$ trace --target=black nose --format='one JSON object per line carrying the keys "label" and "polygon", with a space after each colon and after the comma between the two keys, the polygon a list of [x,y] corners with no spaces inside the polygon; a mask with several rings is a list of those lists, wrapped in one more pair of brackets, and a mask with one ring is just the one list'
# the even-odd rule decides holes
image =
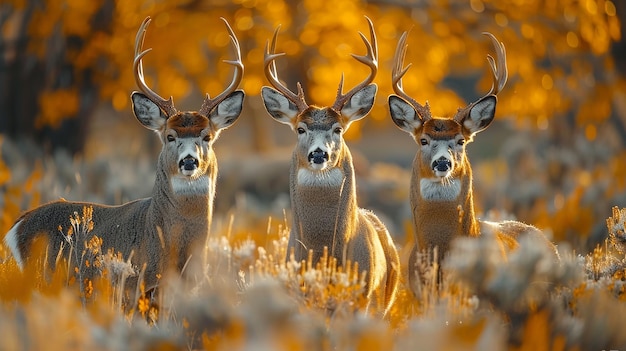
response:
{"label": "black nose", "polygon": [[321,164],[327,161],[328,159],[328,153],[324,151],[319,148],[318,148],[313,151],[313,152],[309,153],[308,158],[309,162],[312,162],[316,164]]}
{"label": "black nose", "polygon": [[199,164],[198,160],[190,155],[187,155],[186,157],[182,159],[179,163],[179,167],[187,171],[192,171],[196,169],[199,165]]}
{"label": "black nose", "polygon": [[448,159],[443,156],[433,162],[432,165],[433,170],[443,172],[445,172],[451,169],[452,164],[451,163]]}

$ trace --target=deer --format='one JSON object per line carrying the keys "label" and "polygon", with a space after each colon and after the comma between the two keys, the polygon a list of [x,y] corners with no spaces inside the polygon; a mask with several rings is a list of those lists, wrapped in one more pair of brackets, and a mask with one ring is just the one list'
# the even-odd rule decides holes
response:
{"label": "deer", "polygon": [[344,94],[342,76],[333,106],[317,107],[306,102],[301,84],[297,83],[297,93],[293,92],[279,81],[275,60],[285,53],[276,53],[276,44],[280,26],[275,30],[271,45],[267,41],[264,58],[265,74],[272,87],[264,86],[261,93],[266,110],[275,121],[290,126],[297,137],[297,143],[293,152],[290,170],[290,191],[292,218],[288,243],[289,253],[299,262],[307,259],[310,252],[313,264],[318,262],[326,247],[330,257],[334,257],[339,265],[344,267],[351,262],[358,264],[358,269],[367,273],[365,294],[369,305],[385,315],[395,298],[399,276],[399,257],[391,236],[382,221],[372,212],[358,207],[353,159],[350,151],[343,137],[352,123],[366,117],[374,105],[377,87],[373,82],[378,69],[378,50],[373,23],[366,17],[369,27],[371,42],[359,31],[367,50],[364,56],[352,54],[355,59],[370,68],[370,76]]}
{"label": "deer", "polygon": [[556,248],[537,227],[520,222],[511,220],[499,222],[484,221],[477,218],[473,196],[472,171],[466,148],[476,134],[486,129],[494,119],[498,94],[504,88],[508,76],[505,47],[492,33],[482,33],[490,38],[495,48],[496,58],[488,54],[487,59],[491,70],[493,82],[491,88],[487,94],[463,108],[459,108],[453,117],[433,117],[427,101],[424,106],[404,92],[402,79],[412,64],[403,67],[406,53],[408,32],[404,32],[397,44],[392,66],[392,85],[395,93],[387,97],[391,119],[398,128],[412,136],[417,145],[417,151],[413,162],[409,193],[410,204],[412,212],[415,243],[411,250],[408,266],[409,270],[408,279],[411,290],[417,295],[420,276],[418,261],[419,254],[424,251],[429,252],[429,260],[438,263],[446,256],[454,239],[461,237],[493,237],[497,242],[503,257],[518,246],[517,238],[524,234],[535,237],[540,244],[548,246],[558,260]]}
{"label": "deer", "polygon": [[[135,267],[146,266],[143,276],[146,290],[157,286],[159,275],[169,268],[174,267],[181,271],[198,243],[208,235],[211,224],[218,168],[213,146],[222,131],[235,123],[242,111],[244,95],[243,90],[236,90],[242,79],[244,68],[241,58],[240,47],[236,35],[226,20],[222,18],[227,28],[236,59],[223,61],[234,67],[233,79],[225,90],[211,99],[208,93],[198,111],[179,111],[174,107],[173,96],[166,100],[153,91],[145,82],[142,60],[151,49],[143,50],[143,43],[151,18],[147,16],[136,33],[133,66],[136,83],[140,91],[131,93],[132,109],[135,117],[143,126],[157,134],[162,143],[162,148],[158,157],[155,181],[151,197],[140,199],[116,206],[60,200],[45,204],[22,214],[4,237],[4,241],[21,271],[30,257],[33,242],[38,236],[47,239],[49,267],[55,268],[56,258],[63,254],[67,256],[68,250],[64,250],[65,237],[60,228],[68,225],[70,216],[74,213],[82,213],[84,207],[92,207],[93,229],[90,236],[82,239],[86,242],[95,235],[101,239],[102,251],[113,250],[132,262]],[[78,250],[83,249],[83,242],[74,242]]]}

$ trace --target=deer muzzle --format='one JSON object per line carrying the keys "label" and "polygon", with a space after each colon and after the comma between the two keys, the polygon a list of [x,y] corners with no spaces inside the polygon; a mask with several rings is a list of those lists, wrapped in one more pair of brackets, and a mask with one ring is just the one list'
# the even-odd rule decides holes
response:
{"label": "deer muzzle", "polygon": [[188,155],[179,161],[179,166],[181,173],[188,176],[193,175],[194,172],[198,169],[199,165],[199,161],[194,157],[190,155]]}
{"label": "deer muzzle", "polygon": [[452,168],[452,162],[447,158],[442,156],[432,162],[432,168],[436,175],[439,176],[445,176]]}
{"label": "deer muzzle", "polygon": [[319,148],[316,148],[315,150],[309,153],[308,158],[309,163],[315,164],[317,165],[321,165],[328,161],[329,157],[328,153],[324,151]]}

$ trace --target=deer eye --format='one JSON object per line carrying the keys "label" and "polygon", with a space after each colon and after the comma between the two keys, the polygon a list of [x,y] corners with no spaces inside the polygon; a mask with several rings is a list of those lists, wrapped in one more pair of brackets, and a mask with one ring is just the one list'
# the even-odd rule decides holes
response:
{"label": "deer eye", "polygon": [[174,142],[176,138],[173,135],[169,134],[168,134],[166,138],[168,142]]}
{"label": "deer eye", "polygon": [[461,146],[465,144],[465,139],[459,139],[457,142],[458,145]]}
{"label": "deer eye", "polygon": [[428,145],[428,140],[425,138],[421,138],[420,140],[420,144],[423,146]]}
{"label": "deer eye", "polygon": [[211,140],[211,136],[208,134],[204,136],[203,141],[205,142],[209,142]]}
{"label": "deer eye", "polygon": [[300,127],[298,128],[297,129],[297,133],[300,134],[304,134],[306,132],[304,128]]}
{"label": "deer eye", "polygon": [[344,130],[340,127],[336,127],[334,130],[334,133],[339,134],[341,134],[343,131]]}

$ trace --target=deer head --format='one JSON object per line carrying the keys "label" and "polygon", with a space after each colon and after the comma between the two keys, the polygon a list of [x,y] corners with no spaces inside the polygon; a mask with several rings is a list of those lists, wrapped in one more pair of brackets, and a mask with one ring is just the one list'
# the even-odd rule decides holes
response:
{"label": "deer head", "polygon": [[487,128],[494,118],[496,109],[497,95],[505,86],[507,78],[506,55],[504,46],[491,33],[485,33],[493,42],[496,53],[496,59],[489,55],[487,56],[493,76],[493,84],[491,90],[483,97],[463,108],[460,108],[452,118],[438,117],[432,117],[428,103],[422,105],[405,93],[402,84],[402,78],[410,68],[410,64],[403,69],[403,63],[407,48],[407,31],[399,39],[394,59],[394,65],[392,73],[392,84],[397,95],[389,95],[389,108],[393,122],[402,130],[410,134],[418,144],[418,153],[421,157],[421,164],[419,168],[421,179],[431,179],[437,181],[450,178],[463,171],[462,167],[465,156],[465,145],[472,140],[475,134]]}
{"label": "deer head", "polygon": [[239,43],[232,29],[226,20],[222,18],[229,33],[232,44],[235,50],[236,60],[223,62],[235,66],[233,78],[229,86],[214,98],[210,98],[208,93],[199,111],[180,112],[174,106],[172,97],[166,100],[149,88],[145,82],[142,63],[142,59],[151,49],[142,50],[144,37],[151,20],[148,16],[143,22],[136,35],[134,67],[136,82],[141,92],[134,91],[131,96],[134,114],[141,124],[159,134],[163,145],[160,162],[164,162],[165,171],[176,179],[195,179],[207,173],[212,161],[210,157],[213,143],[219,135],[220,131],[232,125],[241,114],[244,92],[236,89],[242,79],[244,68],[241,58]]}
{"label": "deer head", "polygon": [[277,37],[280,27],[276,29],[271,44],[266,44],[265,61],[265,74],[269,81],[275,89],[263,86],[262,95],[265,106],[270,115],[278,122],[289,125],[297,135],[298,139],[297,152],[298,166],[313,172],[319,172],[336,167],[342,158],[343,134],[349,127],[351,123],[365,117],[371,109],[374,103],[377,87],[373,82],[378,68],[378,56],[376,38],[371,20],[367,18],[370,30],[371,44],[363,34],[359,33],[365,44],[367,51],[366,56],[351,55],[357,60],[370,68],[369,77],[343,95],[343,75],[340,81],[336,99],[333,105],[329,107],[317,107],[306,103],[302,86],[298,82],[297,93],[292,92],[279,81],[275,63],[275,59],[285,54],[275,52]]}

